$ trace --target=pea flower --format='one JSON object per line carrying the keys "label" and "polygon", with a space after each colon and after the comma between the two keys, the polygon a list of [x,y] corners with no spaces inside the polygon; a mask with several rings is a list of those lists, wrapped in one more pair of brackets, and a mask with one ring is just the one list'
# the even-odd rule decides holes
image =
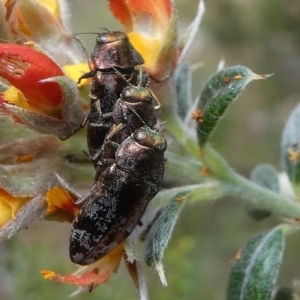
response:
{"label": "pea flower", "polygon": [[[66,1],[35,1],[13,1],[0,1],[0,12],[1,24],[0,37],[4,42],[0,43],[0,121],[1,125],[0,130],[1,141],[0,148],[0,204],[2,208],[0,214],[0,239],[11,237],[19,230],[30,225],[34,221],[41,218],[56,219],[71,222],[76,213],[75,201],[79,197],[59,174],[62,168],[67,171],[70,165],[64,158],[72,155],[68,141],[63,144],[60,140],[72,135],[79,128],[82,121],[85,106],[79,96],[76,84],[77,79],[72,79],[64,73],[64,69],[70,69],[70,65],[78,72],[77,65],[85,73],[80,60],[80,56],[72,38],[69,16]],[[84,148],[85,141],[79,137],[74,137],[75,144]],[[66,191],[58,194],[54,187]]]}
{"label": "pea flower", "polygon": [[70,18],[67,1],[63,0],[61,1],[55,0],[51,1],[41,0],[33,0],[29,1],[23,0],[4,0],[0,2],[0,13],[1,25],[0,38],[5,41],[23,43],[30,41],[34,41],[47,50],[62,65],[73,63],[78,63],[81,56],[72,40],[72,36]]}
{"label": "pea flower", "polygon": [[[75,83],[65,75],[62,70],[49,56],[36,50],[39,47],[32,43],[23,46],[4,43],[0,45],[0,76],[4,79],[3,84],[7,89],[0,94],[2,108],[0,112],[9,115],[14,119],[32,129],[42,133],[55,134],[61,138],[71,135],[73,131],[79,127],[83,116],[82,110],[78,101],[78,91]],[[7,86],[4,82],[8,82]]]}
{"label": "pea flower", "polygon": [[[123,244],[120,244],[113,250],[101,259],[92,264],[88,266],[80,267],[73,273],[69,275],[63,276],[49,270],[42,270],[41,273],[45,279],[50,279],[55,282],[62,283],[67,283],[81,287],[86,287],[90,292],[99,285],[106,282],[109,278],[112,273],[117,271],[121,261],[124,251]],[[81,288],[77,291],[80,292]]]}
{"label": "pea flower", "polygon": [[113,13],[116,17],[124,26],[133,45],[142,55],[145,61],[144,67],[147,72],[155,79],[159,81],[163,80],[172,74],[183,57],[191,43],[197,30],[204,11],[204,6],[202,1],[200,2],[198,14],[194,22],[191,27],[187,32],[183,40],[178,45],[177,14],[174,2],[171,0],[164,1],[156,0],[151,1],[117,0],[110,0],[110,7]]}
{"label": "pea flower", "polygon": [[161,114],[165,120],[168,114],[172,114],[174,109],[174,97],[176,97],[175,85],[173,81],[173,76],[176,69],[185,56],[195,37],[205,9],[203,1],[200,1],[198,11],[195,19],[187,29],[180,41],[178,35],[177,13],[174,1],[170,0],[166,0],[162,1],[158,0],[148,1],[144,0],[140,1],[128,0],[109,0],[111,10],[117,19],[123,24],[131,42],[144,58],[145,62],[143,66],[154,81],[150,85],[151,89],[155,90],[156,96],[161,100],[163,105]]}
{"label": "pea flower", "polygon": [[[61,221],[68,221],[72,220],[77,212],[75,206],[75,202],[78,197],[77,193],[70,189],[66,183],[59,175],[54,173],[57,168],[55,164],[55,160],[48,160],[44,157],[50,154],[43,150],[45,145],[49,145],[50,153],[53,149],[51,145],[51,138],[47,137],[48,141],[44,141],[36,139],[34,140],[41,145],[35,144],[38,148],[34,154],[22,155],[22,151],[26,149],[25,142],[18,140],[4,145],[0,147],[0,157],[2,158],[9,148],[12,155],[12,161],[6,156],[5,164],[1,158],[0,171],[0,240],[11,237],[20,230],[28,226],[37,219],[45,218],[48,214],[48,218]],[[57,218],[64,213],[64,218]],[[11,146],[20,147],[12,149]],[[40,168],[41,164],[45,169]],[[39,168],[39,172],[35,171]],[[58,194],[57,190],[61,191]]]}
{"label": "pea flower", "polygon": [[0,219],[0,227],[1,227],[5,224],[12,218],[16,218],[16,214],[21,208],[23,206],[28,202],[30,198],[28,197],[15,197],[4,190],[4,189],[0,188],[0,208],[1,212]]}

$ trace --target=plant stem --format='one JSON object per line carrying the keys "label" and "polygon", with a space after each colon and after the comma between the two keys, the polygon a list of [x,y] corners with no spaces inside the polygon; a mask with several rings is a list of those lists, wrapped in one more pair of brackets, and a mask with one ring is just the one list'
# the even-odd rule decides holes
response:
{"label": "plant stem", "polygon": [[204,159],[210,175],[215,179],[219,180],[219,187],[222,191],[219,192],[223,195],[235,196],[237,197],[250,202],[258,208],[265,209],[278,215],[282,215],[289,218],[295,218],[300,217],[300,205],[288,198],[284,197],[269,190],[259,186],[238,174],[230,168],[228,164],[224,161],[216,151],[209,146],[205,146],[203,150]]}
{"label": "plant stem", "polygon": [[169,200],[178,194],[183,192],[187,192],[186,196],[188,201],[205,201],[219,199],[222,195],[222,190],[218,186],[218,182],[214,181],[198,184],[179,187],[163,190],[156,196],[153,202],[155,206],[163,206],[167,204]]}
{"label": "plant stem", "polygon": [[250,202],[259,208],[269,211],[278,215],[282,215],[286,217],[292,218],[296,218],[300,217],[300,205],[290,199],[283,197],[279,194],[274,193],[270,190],[263,188],[253,183],[240,175],[236,174],[236,185],[230,185],[226,184],[227,194],[228,195],[236,196]]}
{"label": "plant stem", "polygon": [[169,114],[164,116],[164,120],[165,119],[167,123],[167,127],[170,133],[174,136],[176,141],[180,143],[189,153],[191,155],[198,160],[201,160],[200,151],[200,149],[196,141],[188,134],[183,125],[181,120],[177,117],[173,115]]}
{"label": "plant stem", "polygon": [[166,185],[177,186],[196,184],[203,182],[204,177],[200,174],[203,167],[200,161],[173,152],[167,151],[166,154],[167,159],[165,176],[164,178],[164,182]]}

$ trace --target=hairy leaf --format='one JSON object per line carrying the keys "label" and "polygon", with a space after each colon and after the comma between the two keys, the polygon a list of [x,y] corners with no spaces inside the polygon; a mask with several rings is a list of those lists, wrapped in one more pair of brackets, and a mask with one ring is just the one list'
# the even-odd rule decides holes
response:
{"label": "hairy leaf", "polygon": [[145,252],[144,254],[146,263],[151,267],[155,267],[159,273],[161,280],[164,285],[167,285],[163,270],[162,263],[163,254],[166,248],[171,236],[171,234],[175,225],[180,212],[185,202],[185,196],[188,192],[183,192],[178,194],[170,200],[169,204],[162,210],[160,215],[155,222],[151,228],[145,242]]}
{"label": "hairy leaf", "polygon": [[263,232],[250,239],[240,252],[232,268],[227,291],[227,300],[270,300],[271,296],[277,277],[283,253],[284,241],[282,229],[278,228],[274,228],[274,229]]}
{"label": "hairy leaf", "polygon": [[[279,191],[279,182],[276,170],[272,165],[265,164],[261,164],[261,165],[256,166],[252,171],[250,175],[250,180],[261,186],[271,190],[278,193]],[[248,215],[251,217],[256,220],[262,220],[270,216],[271,212],[256,207],[251,204],[250,204],[246,207]]]}
{"label": "hairy leaf", "polygon": [[282,140],[281,145],[281,157],[286,171],[290,179],[295,190],[296,195],[299,196],[300,194],[300,103],[292,113],[287,123],[283,132]]}
{"label": "hairy leaf", "polygon": [[199,145],[202,146],[206,143],[211,133],[224,113],[230,103],[237,98],[237,97],[245,88],[250,81],[257,79],[263,79],[268,77],[271,75],[259,75],[255,74],[249,69],[243,66],[238,65],[223,69],[210,77],[205,85],[200,97],[198,108],[193,114],[193,118],[199,122],[197,132]]}
{"label": "hairy leaf", "polygon": [[183,119],[186,117],[188,111],[192,104],[191,92],[192,76],[191,67],[189,63],[182,63],[177,69],[175,75],[176,82],[177,100],[177,111],[180,118]]}

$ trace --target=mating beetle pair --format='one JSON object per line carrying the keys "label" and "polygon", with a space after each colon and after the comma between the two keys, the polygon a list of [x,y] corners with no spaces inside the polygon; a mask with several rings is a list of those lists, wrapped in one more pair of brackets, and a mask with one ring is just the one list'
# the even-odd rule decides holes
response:
{"label": "mating beetle pair", "polygon": [[135,67],[143,64],[144,60],[131,44],[126,34],[122,32],[107,32],[99,34],[96,40],[96,44],[91,55],[91,62],[94,67],[91,71],[81,76],[78,81],[79,82],[84,78],[92,77],[92,81],[90,93],[90,110],[83,123],[87,123],[87,141],[90,157],[94,157],[101,148],[104,142],[105,136],[113,124],[112,117],[103,118],[103,115],[110,114],[113,110],[114,106],[122,91],[128,84],[137,85],[139,80],[141,86],[147,86],[149,78],[147,73],[143,72],[141,77],[139,71]]}
{"label": "mating beetle pair", "polygon": [[[158,101],[147,87],[148,81],[148,75],[135,69],[135,66],[142,64],[143,60],[130,43],[126,34],[119,32],[107,32],[98,35],[91,59],[95,67],[91,71],[80,78],[93,77],[91,89],[91,109],[85,120],[88,126],[88,142],[89,152],[96,168],[95,184],[89,194],[77,201],[77,205],[82,205],[79,212],[72,225],[70,240],[70,258],[75,263],[83,265],[91,264],[105,255],[126,239],[138,224],[149,203],[158,192],[160,188],[164,173],[166,141],[155,128],[156,122],[155,110],[160,106]],[[156,100],[157,106],[152,103]]]}
{"label": "mating beetle pair", "polygon": [[139,222],[149,203],[159,190],[163,178],[165,161],[164,152],[166,149],[166,141],[160,134],[146,126],[138,129],[121,144],[116,152],[115,161],[100,174],[90,193],[85,197],[83,205],[73,223],[70,241],[70,250],[71,260],[76,263],[83,265],[90,264],[108,253],[120,243],[124,241],[133,230]]}

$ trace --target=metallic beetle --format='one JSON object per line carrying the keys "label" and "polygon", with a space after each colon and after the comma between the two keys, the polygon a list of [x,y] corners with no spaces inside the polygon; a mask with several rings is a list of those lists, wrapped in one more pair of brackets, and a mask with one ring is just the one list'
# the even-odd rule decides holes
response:
{"label": "metallic beetle", "polygon": [[[160,104],[157,98],[153,94],[151,90],[147,88],[139,86],[134,86],[130,84],[124,88],[118,101],[116,102],[112,113],[103,115],[103,119],[109,115],[113,117],[114,124],[111,127],[106,139],[110,141],[110,143],[104,143],[103,146],[93,159],[94,161],[98,160],[95,179],[100,175],[106,166],[106,161],[115,158],[115,150],[111,146],[111,142],[120,144],[137,129],[145,125],[153,129],[156,125],[157,119],[155,111],[160,108]],[[156,105],[154,105],[156,101]]]}
{"label": "metallic beetle", "polygon": [[83,204],[77,216],[73,222],[70,238],[70,258],[74,263],[82,265],[87,265],[92,263],[104,256],[127,238],[139,222],[149,203],[158,192],[160,188],[164,173],[166,159],[164,155],[167,145],[166,140],[155,130],[150,129],[147,125],[135,130],[133,134],[123,141],[117,150],[114,162],[103,171],[97,179],[90,193],[78,201]]}
{"label": "metallic beetle", "polygon": [[91,54],[91,62],[94,68],[89,72],[84,74],[79,78],[78,83],[82,79],[92,77],[92,81],[90,93],[90,110],[83,122],[83,127],[87,122],[87,141],[90,157],[92,157],[101,149],[106,135],[113,123],[112,118],[102,118],[103,114],[111,113],[115,104],[124,88],[130,83],[134,85],[141,81],[143,86],[147,86],[149,79],[148,74],[143,71],[142,80],[140,79],[139,70],[135,69],[136,66],[142,65],[144,61],[142,57],[136,50],[130,42],[126,34],[118,31],[111,32],[107,31],[98,35],[96,39],[96,44]]}

